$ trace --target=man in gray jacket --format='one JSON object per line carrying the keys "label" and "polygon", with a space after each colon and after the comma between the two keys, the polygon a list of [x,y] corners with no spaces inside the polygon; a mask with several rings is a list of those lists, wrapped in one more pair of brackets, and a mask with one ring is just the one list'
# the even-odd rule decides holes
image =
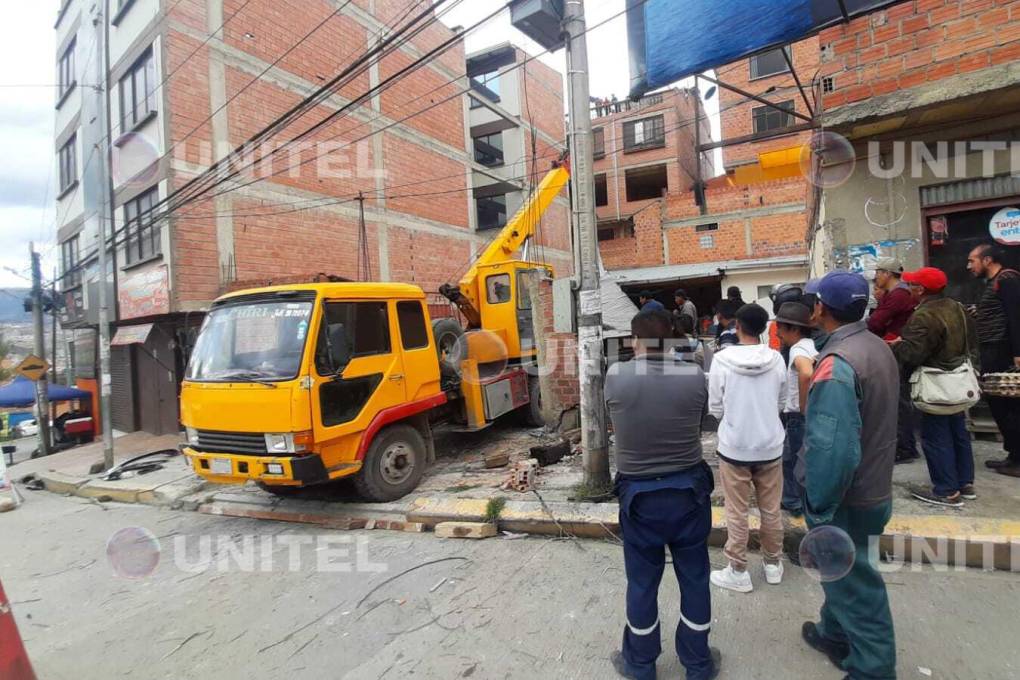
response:
{"label": "man in gray jacket", "polygon": [[681,593],[680,619],[675,638],[676,650],[690,680],[705,680],[718,675],[720,654],[708,646],[711,615],[707,540],[712,529],[711,502],[713,474],[702,458],[701,425],[708,399],[705,375],[696,364],[676,360],[667,349],[673,330],[671,315],[664,311],[642,311],[632,319],[635,353],[633,361],[614,363],[607,372],[605,392],[615,435],[616,480],[615,492],[619,498],[627,587],[627,618],[621,651],[613,653],[611,660],[620,676],[642,680],[656,679],[655,661],[661,652],[660,628],[657,598],[668,546]]}

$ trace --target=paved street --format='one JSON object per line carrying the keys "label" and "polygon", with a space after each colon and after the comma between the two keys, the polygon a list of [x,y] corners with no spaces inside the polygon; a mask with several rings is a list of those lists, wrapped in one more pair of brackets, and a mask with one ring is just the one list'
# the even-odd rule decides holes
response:
{"label": "paved street", "polygon": [[[620,548],[611,543],[525,538],[464,542],[396,532],[328,532],[292,525],[208,516],[30,492],[24,507],[0,517],[4,537],[15,538],[0,555],[0,573],[40,679],[131,677],[204,678],[458,678],[614,678],[605,656],[619,642],[624,586]],[[888,575],[897,628],[901,678],[929,677],[996,680],[1020,675],[1020,652],[1015,643],[1016,604],[1020,589],[1015,575],[974,571],[937,573],[928,568]],[[799,641],[799,623],[813,615],[820,601],[820,588],[802,571],[792,567],[782,587],[760,586],[752,595],[715,594],[713,643],[724,651],[725,678],[838,679],[842,675]],[[150,529],[162,546],[161,561],[151,577],[132,581],[115,575],[105,551],[108,537],[127,526]],[[219,570],[220,560],[230,557],[220,540],[243,546],[245,536],[258,536],[248,546],[259,549],[247,572],[231,559],[229,570]],[[671,627],[678,619],[676,588],[668,581],[661,594],[662,618]],[[309,544],[293,553],[297,569],[289,572],[290,544],[320,536],[334,539],[333,545]],[[680,666],[671,653],[660,659],[660,678],[680,677]],[[361,566],[352,573],[316,571],[326,553],[328,567]],[[213,550],[202,555],[203,535]]]}

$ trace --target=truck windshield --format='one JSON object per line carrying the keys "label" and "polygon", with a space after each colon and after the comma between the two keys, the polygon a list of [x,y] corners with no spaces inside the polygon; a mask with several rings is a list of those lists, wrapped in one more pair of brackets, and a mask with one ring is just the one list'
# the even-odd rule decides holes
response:
{"label": "truck windshield", "polygon": [[198,381],[256,381],[294,379],[298,374],[306,341],[313,302],[268,301],[241,304],[213,309],[206,317],[188,365],[187,379]]}

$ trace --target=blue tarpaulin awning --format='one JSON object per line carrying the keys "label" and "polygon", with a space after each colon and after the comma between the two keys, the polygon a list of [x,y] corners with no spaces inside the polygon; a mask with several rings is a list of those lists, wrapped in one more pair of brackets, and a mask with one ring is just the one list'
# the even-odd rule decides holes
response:
{"label": "blue tarpaulin awning", "polygon": [[[19,408],[32,406],[35,402],[36,387],[34,382],[20,375],[8,384],[0,388],[0,407],[11,408]],[[91,392],[75,388],[54,384],[47,382],[47,393],[50,402],[78,400],[91,400]]]}

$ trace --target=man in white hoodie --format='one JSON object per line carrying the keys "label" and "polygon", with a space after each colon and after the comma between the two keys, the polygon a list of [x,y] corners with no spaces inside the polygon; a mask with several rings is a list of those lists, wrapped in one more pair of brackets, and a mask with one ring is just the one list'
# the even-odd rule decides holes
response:
{"label": "man in white hoodie", "polygon": [[754,588],[747,568],[748,512],[753,488],[761,518],[761,539],[765,579],[770,584],[779,584],[782,579],[783,528],[780,509],[783,483],[782,460],[785,432],[780,417],[782,398],[785,393],[787,370],[781,354],[761,343],[760,339],[768,323],[768,313],[757,304],[747,304],[736,312],[736,327],[739,343],[715,355],[709,379],[709,412],[720,420],[718,435],[721,483],[724,495],[728,538],[724,551],[730,563],[722,570],[713,571],[710,578],[715,586],[741,592],[749,592]]}

